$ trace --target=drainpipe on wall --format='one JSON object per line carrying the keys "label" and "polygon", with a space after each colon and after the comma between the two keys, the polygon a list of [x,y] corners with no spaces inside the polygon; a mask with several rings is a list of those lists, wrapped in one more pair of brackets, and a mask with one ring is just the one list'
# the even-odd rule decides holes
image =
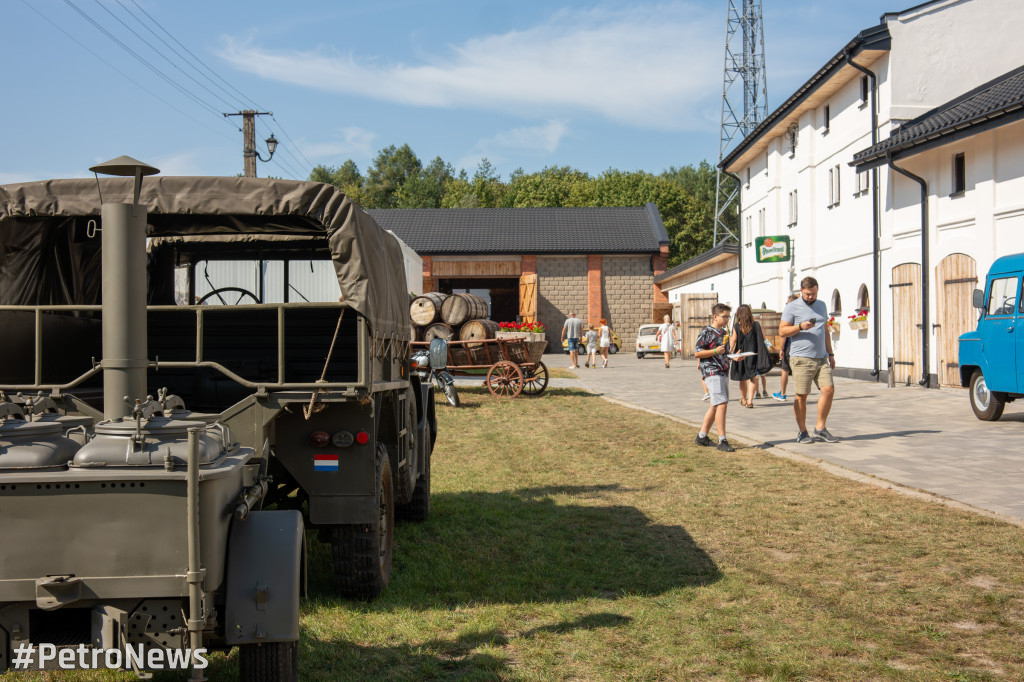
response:
{"label": "drainpipe on wall", "polygon": [[930,387],[929,330],[930,330],[929,303],[929,267],[928,212],[928,195],[927,182],[922,178],[910,172],[895,165],[892,155],[887,153],[886,160],[890,168],[919,184],[921,188],[921,208],[922,288],[922,348],[923,378],[917,383],[926,388]]}
{"label": "drainpipe on wall", "polygon": [[[878,169],[874,167],[871,171],[872,214],[873,224],[872,256],[873,264],[873,322],[874,366],[871,376],[875,377],[876,382],[880,380],[880,351],[881,300],[880,296],[881,282],[880,251],[880,223]],[[871,114],[871,146],[874,147],[878,142],[878,127],[877,84],[874,72],[853,61],[848,51],[845,55],[846,63],[869,77],[869,86]]]}
{"label": "drainpipe on wall", "polygon": [[742,183],[739,176],[726,170],[723,167],[722,172],[733,179],[737,184],[737,196],[736,200],[738,220],[737,230],[738,260],[738,300],[736,307],[742,304],[743,300],[743,290],[742,277],[743,273],[742,258],[742,227],[739,218],[741,204]]}

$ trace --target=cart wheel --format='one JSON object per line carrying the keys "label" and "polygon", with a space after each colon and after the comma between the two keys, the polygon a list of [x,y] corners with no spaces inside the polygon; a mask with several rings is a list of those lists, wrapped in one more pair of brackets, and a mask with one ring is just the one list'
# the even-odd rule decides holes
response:
{"label": "cart wheel", "polygon": [[538,362],[536,366],[531,370],[527,371],[522,391],[525,394],[529,396],[537,396],[543,393],[547,388],[549,377],[548,369],[543,362]]}
{"label": "cart wheel", "polygon": [[494,397],[513,398],[518,396],[523,389],[523,373],[518,365],[510,361],[503,360],[494,364],[490,369],[487,376],[487,386]]}

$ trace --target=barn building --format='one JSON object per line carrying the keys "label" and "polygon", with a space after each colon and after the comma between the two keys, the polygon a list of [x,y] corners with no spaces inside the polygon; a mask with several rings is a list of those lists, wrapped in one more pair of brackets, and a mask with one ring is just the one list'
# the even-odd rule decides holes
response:
{"label": "barn building", "polygon": [[559,347],[562,325],[569,312],[575,312],[585,323],[596,324],[603,317],[620,336],[627,350],[632,350],[637,328],[668,308],[667,300],[653,280],[666,270],[669,239],[657,207],[650,203],[641,207],[494,208],[440,209],[377,209],[367,211],[379,225],[395,233],[423,259],[423,291],[455,292],[468,291],[482,296],[489,302],[491,319],[498,321],[539,321],[546,326],[550,349]]}

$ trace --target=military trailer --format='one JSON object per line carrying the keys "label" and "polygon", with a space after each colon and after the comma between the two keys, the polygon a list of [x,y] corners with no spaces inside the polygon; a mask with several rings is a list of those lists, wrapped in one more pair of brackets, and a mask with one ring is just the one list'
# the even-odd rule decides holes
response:
{"label": "military trailer", "polygon": [[[409,301],[400,245],[338,189],[318,183],[242,178],[150,177],[157,170],[124,156],[93,170],[127,177],[0,185],[0,517],[4,522],[0,570],[0,671],[10,668],[18,647],[29,644],[127,651],[133,645],[172,651],[240,647],[241,679],[296,679],[299,599],[305,585],[305,527],[330,543],[337,589],[345,595],[372,599],[389,583],[395,514],[420,521],[430,513],[430,460],[436,433],[432,386],[409,372]],[[221,291],[204,301],[174,302],[183,282],[193,291],[199,266],[209,260],[329,261],[337,274],[338,301],[295,302],[256,292]],[[124,667],[144,669],[126,654]]]}

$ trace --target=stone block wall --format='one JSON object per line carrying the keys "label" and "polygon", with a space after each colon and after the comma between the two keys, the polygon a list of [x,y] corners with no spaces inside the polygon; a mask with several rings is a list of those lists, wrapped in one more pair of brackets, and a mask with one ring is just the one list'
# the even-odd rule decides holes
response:
{"label": "stone block wall", "polygon": [[603,291],[605,316],[613,330],[617,332],[624,344],[619,352],[634,352],[637,327],[641,324],[650,322],[653,308],[653,273],[649,254],[636,256],[604,256],[602,264],[603,276]]}
{"label": "stone block wall", "polygon": [[586,256],[537,256],[536,261],[538,280],[538,320],[546,326],[549,345],[548,352],[556,351],[561,348],[561,333],[564,322],[570,311],[575,311],[578,317],[586,323],[587,305],[587,279],[588,273]]}

